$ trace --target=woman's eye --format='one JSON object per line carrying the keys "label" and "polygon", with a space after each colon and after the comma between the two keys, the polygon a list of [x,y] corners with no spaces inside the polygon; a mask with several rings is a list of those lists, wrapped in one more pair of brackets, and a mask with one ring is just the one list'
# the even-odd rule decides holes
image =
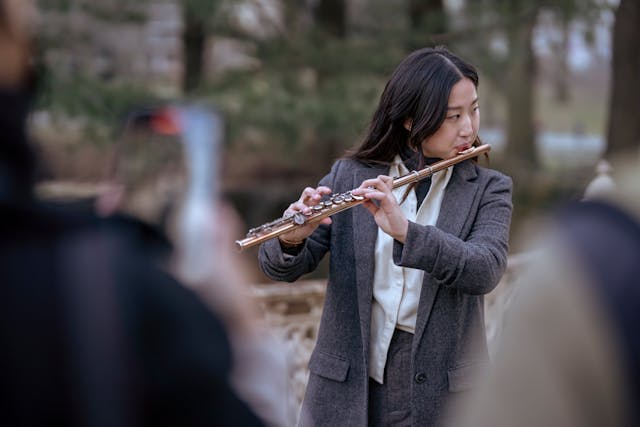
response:
{"label": "woman's eye", "polygon": [[473,107],[473,111],[478,111],[480,107],[478,106],[480,105],[477,105]]}
{"label": "woman's eye", "polygon": [[455,115],[448,116],[447,119],[454,119],[454,120],[459,118],[460,116],[459,114],[455,114]]}

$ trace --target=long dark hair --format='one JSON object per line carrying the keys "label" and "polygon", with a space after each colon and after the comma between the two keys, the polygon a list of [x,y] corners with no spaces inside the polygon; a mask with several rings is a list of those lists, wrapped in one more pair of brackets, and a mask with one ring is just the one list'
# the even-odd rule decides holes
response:
{"label": "long dark hair", "polygon": [[[463,78],[469,78],[477,88],[479,83],[477,70],[473,66],[452,53],[444,47],[423,48],[408,55],[397,67],[387,83],[381,96],[380,101],[369,126],[368,132],[361,145],[347,156],[368,163],[389,163],[408,144],[417,151],[419,158],[419,167],[424,166],[425,159],[420,148],[423,141],[434,134],[442,124],[446,116],[449,97],[453,86]],[[407,119],[412,121],[411,130],[407,130],[404,125]],[[480,145],[477,138],[473,145]]]}

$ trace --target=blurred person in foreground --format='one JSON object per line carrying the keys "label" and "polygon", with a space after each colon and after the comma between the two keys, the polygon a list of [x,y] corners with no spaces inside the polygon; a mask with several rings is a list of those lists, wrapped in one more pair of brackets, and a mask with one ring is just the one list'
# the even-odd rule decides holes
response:
{"label": "blurred person in foreground", "polygon": [[617,177],[615,190],[569,205],[550,214],[536,228],[536,235],[545,234],[536,244],[532,245],[534,257],[526,273],[515,285],[518,291],[514,304],[508,308],[508,322],[496,352],[494,367],[485,382],[468,401],[453,410],[456,415],[451,427],[506,427],[517,426],[602,427],[628,427],[640,425],[640,185],[639,162],[630,168],[619,167],[623,172]]}
{"label": "blurred person in foreground", "polygon": [[0,423],[13,426],[63,426],[213,425],[260,426],[262,422],[232,388],[229,379],[232,357],[224,325],[196,295],[159,268],[139,245],[136,237],[115,223],[81,211],[55,209],[34,198],[33,186],[36,160],[25,134],[25,123],[33,93],[29,66],[31,37],[28,17],[33,5],[26,0],[1,0],[0,5],[0,179],[0,375]]}
{"label": "blurred person in foreground", "polygon": [[230,339],[234,368],[231,374],[232,384],[241,397],[271,426],[289,425],[287,365],[284,345],[258,318],[256,305],[250,294],[248,268],[233,248],[232,238],[239,231],[239,221],[235,212],[219,195],[219,163],[224,135],[224,124],[221,116],[214,108],[194,103],[164,105],[134,110],[128,116],[112,162],[112,170],[96,201],[95,208],[100,215],[140,236],[159,265],[173,274],[184,284],[195,291],[223,322]]}

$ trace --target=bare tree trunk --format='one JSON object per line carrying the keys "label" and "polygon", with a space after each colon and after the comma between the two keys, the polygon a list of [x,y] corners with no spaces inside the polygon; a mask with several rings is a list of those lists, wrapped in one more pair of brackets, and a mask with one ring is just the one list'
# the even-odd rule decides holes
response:
{"label": "bare tree trunk", "polygon": [[282,1],[284,13],[284,20],[287,37],[293,35],[297,33],[299,29],[298,25],[299,21],[299,2],[295,0],[286,0]]}
{"label": "bare tree trunk", "polygon": [[320,0],[316,7],[314,15],[317,23],[320,28],[332,35],[339,38],[345,38],[347,31],[346,23],[347,21],[346,4],[345,0]]}
{"label": "bare tree trunk", "polygon": [[510,42],[506,81],[507,111],[507,143],[506,152],[509,163],[513,165],[513,173],[515,174],[525,169],[532,170],[537,164],[535,145],[535,129],[533,121],[534,95],[535,61],[532,48],[532,34],[536,19],[536,14],[532,14],[509,28],[508,34]]}
{"label": "bare tree trunk", "polygon": [[183,88],[186,93],[190,92],[197,88],[201,83],[203,63],[203,51],[206,38],[204,23],[188,12],[184,12],[184,19],[183,47],[184,57],[184,69]]}
{"label": "bare tree trunk", "polygon": [[557,48],[556,56],[557,66],[554,77],[555,83],[555,100],[561,103],[567,103],[570,97],[568,83],[570,73],[568,65],[569,41],[569,18],[566,13],[562,13],[561,20],[561,39]]}
{"label": "bare tree trunk", "polygon": [[613,47],[612,70],[607,155],[609,156],[633,149],[637,150],[640,146],[640,85],[637,81],[640,77],[640,3],[636,0],[621,0],[617,10],[613,34]]}
{"label": "bare tree trunk", "polygon": [[448,25],[443,0],[409,0],[408,5],[408,15],[409,29],[407,41],[409,50],[412,50],[430,45],[436,44],[434,37],[443,34],[447,31]]}
{"label": "bare tree trunk", "polygon": [[443,0],[409,0],[409,20],[412,30],[422,30],[432,34],[436,34],[445,32],[447,28],[446,16],[444,8],[444,4]]}

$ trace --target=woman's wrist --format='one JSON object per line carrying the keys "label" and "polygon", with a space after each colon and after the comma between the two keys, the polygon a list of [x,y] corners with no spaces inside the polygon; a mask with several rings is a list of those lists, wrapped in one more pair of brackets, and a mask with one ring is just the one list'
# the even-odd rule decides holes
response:
{"label": "woman's wrist", "polygon": [[401,231],[394,235],[392,237],[403,244],[406,242],[407,234],[408,234],[409,222],[406,218],[404,222],[400,228]]}
{"label": "woman's wrist", "polygon": [[298,240],[289,240],[281,236],[278,236],[279,241],[281,245],[282,246],[286,248],[294,248],[299,246],[303,244],[305,240],[306,239]]}

